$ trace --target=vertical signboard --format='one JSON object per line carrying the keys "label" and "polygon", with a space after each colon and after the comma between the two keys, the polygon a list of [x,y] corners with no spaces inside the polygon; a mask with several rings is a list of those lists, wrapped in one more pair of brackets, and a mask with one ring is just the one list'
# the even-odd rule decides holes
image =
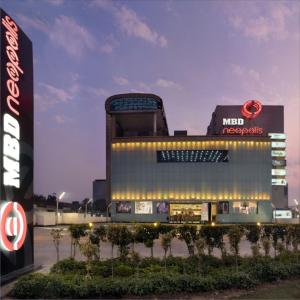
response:
{"label": "vertical signboard", "polygon": [[32,52],[32,43],[12,18],[0,9],[1,22],[0,27],[0,98],[0,137],[1,141],[0,154],[1,158],[0,191],[0,238],[1,260],[1,283],[6,281],[32,268],[33,264],[33,75]]}

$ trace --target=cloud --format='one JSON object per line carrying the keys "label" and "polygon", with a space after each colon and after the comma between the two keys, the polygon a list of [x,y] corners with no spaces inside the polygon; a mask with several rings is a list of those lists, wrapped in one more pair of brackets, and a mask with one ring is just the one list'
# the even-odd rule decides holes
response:
{"label": "cloud", "polygon": [[77,23],[73,18],[66,16],[62,15],[55,18],[54,23],[50,25],[49,22],[47,22],[35,17],[28,17],[19,13],[18,18],[20,23],[23,27],[28,29],[32,28],[38,31],[45,33],[53,44],[62,48],[70,55],[76,58],[80,58],[85,52],[90,51],[108,52],[107,48],[101,48],[97,41],[91,33],[83,26]]}
{"label": "cloud", "polygon": [[79,84],[75,78],[75,82],[68,87],[64,89],[55,86],[50,84],[44,83],[38,83],[38,90],[35,94],[34,97],[37,110],[43,112],[47,111],[51,108],[57,105],[62,104],[71,103],[69,102],[77,97],[80,99],[84,99],[85,101],[88,99],[100,99],[107,98],[110,94],[110,92],[102,88],[96,88],[91,86],[83,85]]}
{"label": "cloud", "polygon": [[240,76],[244,74],[244,71],[242,67],[238,65],[234,64],[232,64],[231,67],[233,74],[238,75],[236,76]]}
{"label": "cloud", "polygon": [[51,108],[52,107],[60,103],[66,103],[70,101],[73,97],[72,93],[70,91],[61,89],[49,84],[43,83],[39,83],[38,86],[39,90],[40,91],[35,93],[34,97],[35,103],[36,106],[38,111],[44,112]]}
{"label": "cloud", "polygon": [[122,86],[130,84],[129,83],[129,82],[127,78],[123,77],[114,76],[113,79],[116,84],[117,82],[117,84]]}
{"label": "cloud", "polygon": [[70,121],[70,119],[63,115],[55,115],[54,120],[55,118],[55,122],[59,124],[63,124],[69,121]]}
{"label": "cloud", "polygon": [[149,25],[133,10],[123,5],[121,7],[115,4],[115,2],[103,0],[93,0],[90,5],[93,7],[97,7],[101,9],[105,10],[113,14],[122,32],[124,32],[127,36],[139,38],[144,40],[152,44],[157,45],[163,48],[168,45],[168,41],[166,37],[156,32],[155,30],[151,29]]}
{"label": "cloud", "polygon": [[86,87],[85,86],[85,90],[91,95],[98,98],[103,98],[103,97],[107,98],[110,94],[108,91],[102,88]]}
{"label": "cloud", "polygon": [[148,42],[159,45],[162,47],[167,47],[167,40],[164,36],[160,35],[149,27],[146,22],[143,21],[136,13],[136,12],[124,6],[117,10],[115,15],[122,31],[126,33],[128,36],[132,36],[143,39]]}
{"label": "cloud", "polygon": [[64,2],[64,0],[47,0],[46,2],[55,6],[59,6],[63,4]]}
{"label": "cloud", "polygon": [[41,83],[40,85],[44,87],[51,95],[57,99],[57,101],[61,102],[65,102],[65,103],[72,99],[72,95],[68,92],[65,90],[55,87],[54,86],[49,84]]}
{"label": "cloud", "polygon": [[181,86],[173,81],[160,78],[156,82],[156,86],[164,88],[174,88],[181,89]]}
{"label": "cloud", "polygon": [[18,17],[19,22],[24,29],[28,29],[32,28],[36,30],[40,31],[47,34],[50,32],[50,27],[48,23],[43,20],[40,19],[35,17],[29,17],[25,15],[21,14],[17,14],[17,19]]}
{"label": "cloud", "polygon": [[222,4],[230,25],[236,30],[246,37],[252,38],[253,39],[266,41],[271,39],[282,40],[295,36],[288,27],[295,16],[299,15],[299,9],[297,5],[291,1],[290,2],[268,1],[263,2],[247,1],[243,1],[241,2],[223,2]]}
{"label": "cloud", "polygon": [[86,28],[80,25],[73,19],[69,17],[63,15],[56,18],[54,24],[53,28],[50,33],[50,40],[55,44],[63,48],[66,52],[75,57],[81,57],[83,53],[87,50],[91,51],[96,49],[96,41],[94,37],[90,34]]}

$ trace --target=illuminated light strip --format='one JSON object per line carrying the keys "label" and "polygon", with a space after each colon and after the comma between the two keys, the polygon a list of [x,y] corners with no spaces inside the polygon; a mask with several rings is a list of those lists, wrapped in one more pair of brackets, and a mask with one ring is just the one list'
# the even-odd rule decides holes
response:
{"label": "illuminated light strip", "polygon": [[[187,143],[189,149],[186,150],[199,150],[199,148],[204,148],[213,146],[220,147],[228,147],[229,145],[233,146],[242,145],[251,145],[252,147],[257,146],[266,146],[270,144],[272,142],[250,141],[205,141],[201,142],[192,142],[192,144]],[[136,143],[128,142],[118,142],[116,143],[112,143],[112,149],[121,148],[127,149],[130,148],[136,148],[140,147],[143,148],[145,147],[150,148],[155,147],[168,148],[165,150],[171,150],[170,148],[176,147],[175,148],[183,147],[184,143],[182,142],[134,142]]]}
{"label": "illuminated light strip", "polygon": [[[228,201],[233,200],[251,199],[262,200],[270,200],[270,195],[265,193],[260,193],[260,195],[249,195],[233,194],[215,195],[217,194],[203,193],[205,194],[193,193],[193,197],[191,193],[185,194],[187,193],[180,194],[178,193],[174,195],[173,193],[168,194],[164,194],[164,197],[160,194],[147,193],[147,195],[142,194],[141,198],[144,200],[162,200],[160,199],[185,200],[193,199],[202,200],[211,200],[215,201],[227,199]],[[137,199],[137,195],[131,194],[125,194],[116,193],[112,195],[112,200],[130,200],[134,201]]]}

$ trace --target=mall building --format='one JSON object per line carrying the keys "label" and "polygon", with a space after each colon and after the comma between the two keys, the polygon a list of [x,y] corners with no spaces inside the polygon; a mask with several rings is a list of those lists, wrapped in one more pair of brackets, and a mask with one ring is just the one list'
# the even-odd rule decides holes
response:
{"label": "mall building", "polygon": [[107,198],[113,222],[168,222],[172,223],[197,222],[239,223],[244,222],[271,222],[274,207],[287,207],[287,189],[285,175],[285,137],[283,129],[283,106],[263,106],[259,101],[253,100],[237,106],[217,106],[205,136],[189,136],[186,131],[175,131],[173,136],[169,134],[162,98],[152,94],[122,94],[109,97],[105,103],[106,113]]}

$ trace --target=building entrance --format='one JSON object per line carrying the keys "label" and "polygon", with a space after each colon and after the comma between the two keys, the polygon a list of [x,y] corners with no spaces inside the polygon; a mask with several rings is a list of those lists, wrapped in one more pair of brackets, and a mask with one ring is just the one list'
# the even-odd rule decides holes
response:
{"label": "building entrance", "polygon": [[201,216],[202,204],[181,203],[170,203],[170,208],[169,221],[172,223],[187,223],[185,222],[200,223],[201,221]]}

